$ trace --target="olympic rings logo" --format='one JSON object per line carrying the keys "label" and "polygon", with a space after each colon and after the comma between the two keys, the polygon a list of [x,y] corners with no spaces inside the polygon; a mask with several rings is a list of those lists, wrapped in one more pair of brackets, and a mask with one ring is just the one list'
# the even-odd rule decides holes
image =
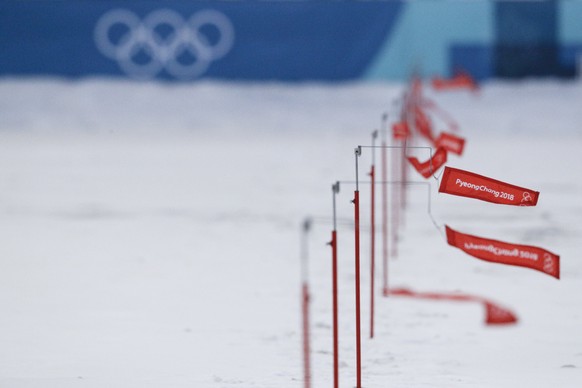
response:
{"label": "olympic rings logo", "polygon": [[550,254],[546,253],[544,255],[543,267],[543,271],[547,273],[552,274],[555,272],[555,267],[554,262]]}
{"label": "olympic rings logo", "polygon": [[169,74],[180,79],[193,79],[205,73],[212,62],[225,56],[232,48],[235,35],[233,25],[224,14],[215,10],[204,10],[194,13],[187,21],[177,12],[167,9],[156,10],[150,13],[142,20],[132,12],[124,9],[112,9],[100,17],[94,31],[94,39],[97,47],[104,56],[116,61],[124,72],[133,78],[142,79],[152,78],[164,70]]}

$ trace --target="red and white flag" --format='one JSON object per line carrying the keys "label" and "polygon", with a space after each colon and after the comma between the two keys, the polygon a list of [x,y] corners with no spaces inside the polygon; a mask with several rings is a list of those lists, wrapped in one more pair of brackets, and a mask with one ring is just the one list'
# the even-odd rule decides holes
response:
{"label": "red and white flag", "polygon": [[410,131],[408,125],[405,121],[401,121],[393,124],[392,129],[392,131],[393,139],[398,140],[404,140],[408,138],[410,134]]}
{"label": "red and white flag", "polygon": [[560,258],[558,255],[539,247],[509,243],[491,239],[483,238],[458,232],[452,229],[446,225],[447,244],[460,249],[472,256],[485,261],[529,268],[539,271],[559,279],[560,275]]}
{"label": "red and white flag", "polygon": [[437,77],[433,78],[432,83],[433,88],[437,90],[464,89],[469,89],[474,91],[478,89],[478,85],[477,84],[471,75],[465,72],[458,72],[454,77],[446,79],[441,77]]}
{"label": "red and white flag", "polygon": [[445,132],[441,132],[438,138],[436,139],[435,144],[436,147],[442,147],[447,150],[447,151],[458,155],[462,155],[464,149],[465,143],[465,139],[455,135]]}
{"label": "red and white flag", "polygon": [[517,322],[517,318],[514,313],[507,309],[493,303],[489,301],[484,300],[483,303],[485,307],[486,315],[486,324],[491,325],[513,324]]}
{"label": "red and white flag", "polygon": [[498,204],[521,206],[536,206],[540,192],[517,186],[504,182],[463,170],[447,167],[445,167],[440,186],[438,191],[443,193],[477,199]]}
{"label": "red and white flag", "polygon": [[413,166],[423,177],[428,178],[432,176],[436,171],[446,163],[447,159],[447,153],[444,148],[440,147],[436,151],[434,155],[430,159],[426,161],[421,163],[416,157],[407,157],[408,160]]}

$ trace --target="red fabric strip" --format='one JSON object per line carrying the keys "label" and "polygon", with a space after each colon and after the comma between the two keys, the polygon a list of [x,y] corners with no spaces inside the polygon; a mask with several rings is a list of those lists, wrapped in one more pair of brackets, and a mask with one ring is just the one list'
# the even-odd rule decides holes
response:
{"label": "red fabric strip", "polygon": [[539,271],[559,279],[560,275],[560,256],[539,247],[509,243],[465,234],[455,231],[446,225],[446,232],[448,244],[462,250],[468,254],[481,260],[498,263],[529,268]]}
{"label": "red fabric strip", "polygon": [[485,324],[490,325],[515,324],[518,320],[515,314],[509,310],[486,299],[481,297],[458,293],[415,292],[405,288],[400,288],[398,289],[391,289],[389,292],[390,295],[416,298],[418,299],[437,300],[443,300],[465,302],[477,302],[482,304],[485,309]]}
{"label": "red fabric strip", "polygon": [[462,155],[464,148],[465,143],[465,139],[455,135],[446,132],[442,132],[436,140],[434,145],[437,147],[442,147],[447,150],[447,151],[458,155]]}
{"label": "red fabric strip", "polygon": [[497,305],[489,301],[484,301],[486,312],[486,324],[491,325],[509,324],[513,324],[517,322],[517,318],[511,311]]}
{"label": "red fabric strip", "polygon": [[393,139],[398,140],[404,140],[408,138],[410,134],[410,131],[408,126],[406,122],[402,121],[399,121],[401,122],[394,123],[392,127],[392,131]]}
{"label": "red fabric strip", "polygon": [[413,166],[424,178],[428,178],[433,175],[436,171],[446,163],[447,159],[447,151],[443,148],[438,148],[432,158],[422,163],[415,157],[407,157],[408,160]]}
{"label": "red fabric strip", "polygon": [[433,78],[432,83],[433,88],[437,90],[460,89],[466,89],[475,90],[478,88],[477,84],[473,78],[467,72],[462,72],[449,79],[438,77]]}
{"label": "red fabric strip", "polygon": [[498,204],[521,206],[535,206],[538,200],[539,192],[510,184],[487,177],[463,170],[447,167],[445,169],[438,192],[477,199]]}

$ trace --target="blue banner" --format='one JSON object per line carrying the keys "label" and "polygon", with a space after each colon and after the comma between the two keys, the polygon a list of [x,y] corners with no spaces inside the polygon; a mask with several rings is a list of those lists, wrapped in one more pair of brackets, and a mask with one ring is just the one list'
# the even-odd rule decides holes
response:
{"label": "blue banner", "polygon": [[582,60],[582,2],[563,1],[527,2],[480,0],[471,1],[295,0],[264,1],[260,0],[213,1],[151,0],[0,0],[0,76],[47,76],[76,77],[99,76],[186,81],[201,79],[269,81],[336,81],[360,79],[406,80],[414,69],[422,76],[449,76],[459,69],[467,71],[480,80],[496,77],[573,76]]}
{"label": "blue banner", "polygon": [[362,75],[389,34],[402,7],[401,2],[313,1],[275,2],[253,1],[222,2],[216,1],[21,1],[3,1],[0,5],[0,75],[54,75],[70,77],[93,76],[127,76],[139,79],[157,78],[183,80],[206,78],[263,80],[343,80],[356,78]]}

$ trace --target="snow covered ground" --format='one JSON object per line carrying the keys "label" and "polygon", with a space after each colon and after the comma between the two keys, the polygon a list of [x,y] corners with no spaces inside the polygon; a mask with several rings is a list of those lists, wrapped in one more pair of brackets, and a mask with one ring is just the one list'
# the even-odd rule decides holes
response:
{"label": "snow covered ground", "polygon": [[[314,388],[332,385],[330,237],[331,184],[337,180],[354,180],[354,146],[370,143],[370,133],[403,90],[403,85],[375,84],[318,85],[200,83],[185,85],[94,80],[70,81],[51,79],[21,80],[3,79],[0,88],[0,388],[91,387],[148,388],[169,387],[302,387],[299,254],[300,224],[307,215],[316,219],[309,241]],[[376,339],[368,340],[369,228],[362,233],[363,387],[582,387],[582,170],[579,163],[582,144],[582,84],[551,81],[488,84],[476,95],[467,92],[427,93],[457,119],[468,142],[463,158],[451,157],[447,164],[541,191],[536,208],[514,208],[437,194],[436,182],[432,182],[432,211],[436,221],[466,233],[512,242],[541,246],[561,255],[561,281],[532,270],[483,262],[447,245],[426,214],[426,187],[412,187],[397,258],[390,260],[390,284],[422,291],[460,291],[492,299],[518,314],[519,325],[493,328],[483,325],[484,312],[479,305],[381,297],[378,275]],[[355,386],[352,228],[342,221],[339,232],[340,264],[340,386]],[[337,201],[340,220],[352,218],[352,187],[343,184]],[[368,187],[361,188],[363,224],[368,220]],[[367,171],[371,153],[363,151],[360,175]]]}

